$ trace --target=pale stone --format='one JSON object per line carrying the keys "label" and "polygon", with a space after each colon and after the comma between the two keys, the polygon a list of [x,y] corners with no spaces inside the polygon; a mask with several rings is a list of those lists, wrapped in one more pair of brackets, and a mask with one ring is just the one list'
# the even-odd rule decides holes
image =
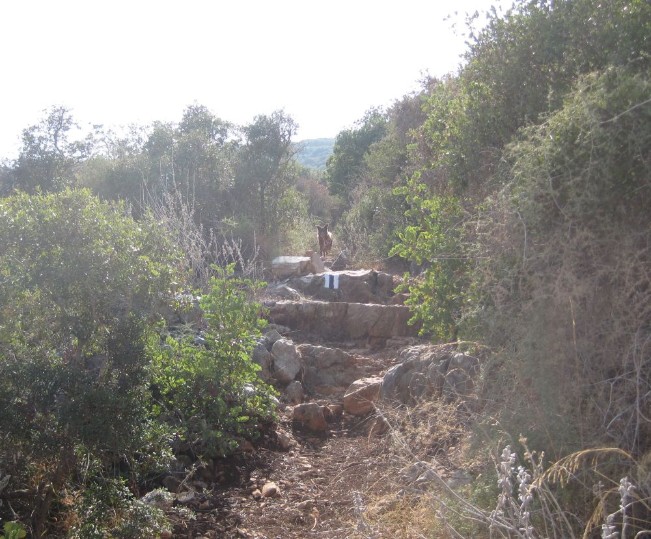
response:
{"label": "pale stone", "polygon": [[300,381],[294,380],[286,387],[285,392],[288,401],[294,404],[299,404],[303,402],[304,396],[304,390],[303,386]]}
{"label": "pale stone", "polygon": [[343,406],[345,412],[353,415],[360,416],[365,415],[374,410],[374,402],[378,399],[382,378],[374,376],[360,379],[353,382],[344,395]]}
{"label": "pale stone", "polygon": [[277,496],[280,492],[279,488],[276,483],[272,482],[267,482],[262,488],[261,492],[262,496],[267,498]]}
{"label": "pale stone", "polygon": [[272,262],[272,273],[279,279],[284,279],[293,276],[305,275],[311,272],[311,257],[287,256],[281,256],[273,259]]}
{"label": "pale stone", "polygon": [[300,355],[295,345],[290,341],[286,339],[279,339],[273,344],[271,352],[273,359],[273,374],[275,379],[281,382],[291,382],[301,370],[301,362]]}

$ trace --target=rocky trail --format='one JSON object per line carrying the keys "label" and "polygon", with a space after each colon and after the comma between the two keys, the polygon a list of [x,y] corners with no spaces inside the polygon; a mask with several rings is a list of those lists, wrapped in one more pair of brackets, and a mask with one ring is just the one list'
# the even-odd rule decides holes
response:
{"label": "rocky trail", "polygon": [[[384,537],[366,519],[368,492],[379,498],[397,489],[395,456],[385,449],[389,425],[375,405],[379,401],[408,403],[416,398],[438,395],[444,397],[469,391],[478,360],[447,347],[434,347],[417,339],[417,329],[407,323],[410,314],[395,291],[393,276],[372,270],[340,271],[284,276],[266,289],[263,300],[267,307],[270,326],[253,357],[262,367],[261,376],[280,390],[280,422],[273,432],[266,433],[261,444],[244,444],[236,456],[197,470],[180,483],[168,481],[167,486],[174,493],[173,538],[248,538],[255,539]],[[424,470],[416,467],[401,486],[418,485]],[[443,461],[437,474],[447,475]],[[192,510],[194,516],[190,519],[183,508]]]}

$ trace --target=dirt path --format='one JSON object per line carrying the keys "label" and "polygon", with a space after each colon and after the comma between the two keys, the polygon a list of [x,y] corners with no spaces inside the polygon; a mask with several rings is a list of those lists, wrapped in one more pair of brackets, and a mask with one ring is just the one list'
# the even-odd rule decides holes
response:
{"label": "dirt path", "polygon": [[[388,458],[376,438],[369,438],[368,432],[371,419],[344,415],[330,422],[328,433],[319,436],[305,430],[300,430],[292,424],[289,411],[281,416],[281,429],[292,433],[293,445],[289,450],[259,447],[223,464],[232,467],[230,477],[223,485],[217,484],[200,492],[196,492],[192,500],[183,505],[196,513],[194,520],[176,516],[173,538],[246,538],[255,539],[342,538],[369,537],[364,517],[365,502],[363,493],[372,492],[379,494],[390,487],[383,474],[383,460]],[[384,351],[377,357],[369,358],[379,369],[390,363],[391,351]],[[264,485],[272,482],[278,487],[277,495],[268,497],[260,496],[256,491],[261,491]],[[327,400],[340,405],[343,395],[332,395]]]}
{"label": "dirt path", "polygon": [[[374,417],[361,418],[346,414],[330,419],[327,432],[316,434],[292,425],[292,410],[289,406],[281,415],[279,428],[291,435],[291,445],[283,450],[272,442],[275,436],[268,437],[269,443],[248,447],[240,454],[220,464],[223,470],[212,470],[205,482],[194,481],[192,499],[187,500],[177,495],[176,507],[191,509],[197,518],[173,512],[174,538],[248,538],[252,539],[357,538],[381,538],[382,534],[371,530],[365,519],[367,497],[379,498],[396,489],[389,476],[396,473],[395,456],[386,450],[384,439],[368,435]],[[296,344],[303,343],[345,350],[352,359],[361,377],[384,374],[396,361],[401,345],[398,338],[392,346],[375,349],[365,347],[377,344],[370,338],[364,342],[335,343],[323,338],[327,331],[317,335],[304,334],[305,326],[299,319],[288,337]],[[376,293],[388,295],[394,278],[368,271],[347,276],[345,298],[361,295],[370,302]],[[320,405],[342,405],[346,387],[338,387],[336,395],[307,395],[305,401],[316,401]],[[276,489],[275,495],[262,494],[271,482]],[[323,295],[323,283],[316,282],[313,292]],[[325,316],[324,320],[334,320],[333,316]]]}

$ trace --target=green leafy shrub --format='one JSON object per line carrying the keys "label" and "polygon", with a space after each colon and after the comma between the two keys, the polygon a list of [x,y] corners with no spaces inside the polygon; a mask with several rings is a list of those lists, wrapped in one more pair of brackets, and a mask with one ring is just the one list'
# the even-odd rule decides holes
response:
{"label": "green leafy shrub", "polygon": [[0,375],[0,460],[12,476],[12,487],[28,491],[31,502],[19,509],[32,514],[31,531],[35,537],[46,533],[49,512],[66,487],[74,487],[85,460],[101,462],[100,470],[117,470],[123,464],[135,475],[143,454],[166,441],[150,421],[148,340],[157,308],[169,296],[177,254],[153,221],[133,221],[122,206],[102,203],[88,192],[67,190],[57,194],[28,196],[20,193],[0,201]]}
{"label": "green leafy shrub", "polygon": [[3,535],[0,535],[0,539],[22,539],[26,537],[26,531],[24,527],[20,523],[16,522],[6,522],[3,527]]}
{"label": "green leafy shrub", "polygon": [[259,316],[261,307],[251,300],[251,294],[258,285],[246,279],[233,277],[231,268],[211,280],[211,289],[200,301],[206,323],[205,331],[199,339],[194,335],[167,338],[165,345],[158,350],[154,366],[154,382],[159,393],[161,406],[158,411],[168,420],[176,424],[181,438],[191,446],[195,454],[211,457],[230,454],[243,438],[254,438],[259,435],[261,424],[273,417],[273,390],[262,382],[256,374],[260,367],[252,361],[251,354],[263,323]]}
{"label": "green leafy shrub", "polygon": [[170,525],[162,509],[154,504],[148,504],[143,501],[135,499],[133,495],[122,480],[101,478],[96,477],[85,485],[73,507],[76,522],[72,527],[68,536],[72,539],[102,539],[106,537],[125,539],[137,539],[143,537],[158,537],[163,530],[169,529]]}
{"label": "green leafy shrub", "polygon": [[463,211],[459,202],[455,197],[445,197],[429,196],[425,185],[413,180],[409,186],[396,191],[405,196],[411,209],[406,213],[412,223],[398,233],[399,242],[389,253],[425,266],[420,278],[410,281],[406,275],[404,288],[409,289],[410,295],[406,302],[411,308],[413,313],[412,322],[422,322],[422,333],[432,334],[441,339],[448,340],[456,337],[456,329],[461,310],[463,286],[466,281],[466,263],[460,238]]}

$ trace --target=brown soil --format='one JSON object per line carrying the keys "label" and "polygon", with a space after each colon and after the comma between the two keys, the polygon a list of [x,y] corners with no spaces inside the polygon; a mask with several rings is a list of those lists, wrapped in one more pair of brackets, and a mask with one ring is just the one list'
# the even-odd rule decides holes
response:
{"label": "brown soil", "polygon": [[[389,457],[376,436],[368,436],[374,418],[359,418],[345,415],[329,423],[329,431],[322,436],[294,427],[288,413],[282,416],[280,427],[292,433],[297,445],[285,451],[277,447],[255,447],[220,464],[231,473],[221,475],[226,479],[209,486],[202,492],[196,492],[192,501],[181,505],[195,512],[196,518],[192,519],[173,511],[168,515],[174,524],[173,538],[249,538],[254,539],[343,538],[368,537],[368,526],[364,518],[366,496],[369,491],[379,496],[391,488],[385,476]],[[381,370],[383,365],[390,366],[395,355],[390,349],[366,355]],[[268,482],[273,482],[279,487],[278,494],[272,497],[260,497],[254,492]],[[328,397],[328,401],[341,403],[342,395]]]}
{"label": "brown soil", "polygon": [[[299,446],[287,452],[259,449],[240,461],[240,476],[236,483],[226,488],[219,488],[196,495],[188,507],[196,512],[196,520],[177,519],[173,537],[248,538],[264,539],[287,538],[355,538],[357,527],[364,527],[362,492],[381,488],[383,481],[381,473],[382,451],[363,434],[363,426],[343,421],[334,427],[327,438],[322,439],[306,434],[295,434]],[[279,488],[278,496],[255,499],[253,492],[269,481],[275,482]]]}

